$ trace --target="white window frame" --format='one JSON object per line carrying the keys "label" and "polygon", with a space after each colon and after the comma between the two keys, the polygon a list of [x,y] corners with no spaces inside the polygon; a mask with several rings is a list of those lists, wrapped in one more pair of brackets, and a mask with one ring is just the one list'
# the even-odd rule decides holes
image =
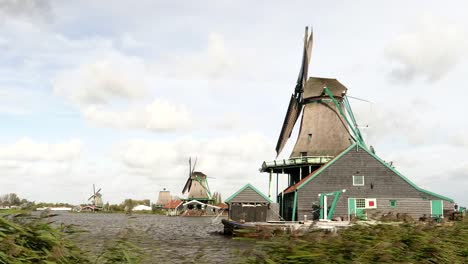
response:
{"label": "white window frame", "polygon": [[[363,175],[353,175],[353,186],[364,186],[365,184],[365,179]],[[355,182],[356,177],[362,177],[362,184],[356,184],[356,180]]]}

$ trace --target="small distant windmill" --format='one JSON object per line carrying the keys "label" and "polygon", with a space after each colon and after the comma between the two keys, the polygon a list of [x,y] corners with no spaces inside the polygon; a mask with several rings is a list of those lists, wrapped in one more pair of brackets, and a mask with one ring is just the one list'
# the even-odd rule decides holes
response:
{"label": "small distant windmill", "polygon": [[94,210],[98,210],[103,208],[102,194],[100,193],[101,189],[100,187],[97,192],[95,189],[95,185],[93,183],[93,194],[88,200],[88,201],[92,201],[92,205],[94,209]]}
{"label": "small distant windmill", "polygon": [[195,170],[197,160],[196,158],[192,168],[191,158],[189,158],[189,176],[185,185],[182,191],[182,195],[188,192],[188,200],[202,200],[207,201],[212,200],[212,196],[208,185],[207,176],[203,173]]}

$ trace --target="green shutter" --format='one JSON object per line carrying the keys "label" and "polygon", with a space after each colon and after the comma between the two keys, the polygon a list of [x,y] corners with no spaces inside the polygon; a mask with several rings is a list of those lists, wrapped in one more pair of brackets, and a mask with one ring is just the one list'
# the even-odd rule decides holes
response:
{"label": "green shutter", "polygon": [[431,216],[434,217],[442,217],[443,215],[443,204],[442,200],[431,200]]}
{"label": "green shutter", "polygon": [[348,214],[350,215],[354,215],[356,214],[356,210],[355,199],[353,198],[349,198],[348,201]]}

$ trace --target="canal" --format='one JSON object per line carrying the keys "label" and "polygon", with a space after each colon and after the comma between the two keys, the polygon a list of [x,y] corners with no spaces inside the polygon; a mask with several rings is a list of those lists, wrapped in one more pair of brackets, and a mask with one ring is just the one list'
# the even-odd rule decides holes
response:
{"label": "canal", "polygon": [[111,246],[117,240],[126,240],[141,248],[144,253],[144,263],[239,263],[242,259],[242,252],[252,247],[252,242],[232,239],[221,235],[223,227],[219,220],[211,217],[171,217],[148,214],[136,214],[132,215],[95,213],[61,213],[53,218],[56,224],[74,225],[76,229],[86,231],[72,236],[72,240],[81,248],[96,256],[100,255],[105,249]]}

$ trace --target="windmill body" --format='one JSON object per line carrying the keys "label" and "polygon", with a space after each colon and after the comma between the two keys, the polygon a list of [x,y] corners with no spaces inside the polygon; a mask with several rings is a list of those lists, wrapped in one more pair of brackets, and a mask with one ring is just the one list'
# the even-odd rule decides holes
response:
{"label": "windmill body", "polygon": [[[351,137],[346,122],[337,107],[323,91],[325,85],[332,93],[335,99],[340,103],[342,102],[343,96],[347,90],[344,86],[335,79],[310,77],[305,86],[302,105],[303,105],[300,127],[298,137],[293,150],[290,156],[291,158],[309,156],[335,156],[352,144]],[[341,104],[342,111],[345,111],[344,106]]]}
{"label": "windmill body", "polygon": [[211,198],[211,194],[209,190],[207,179],[207,177],[204,173],[196,171],[195,170],[192,174],[191,179],[191,186],[188,195],[188,199],[205,200],[210,200]]}
{"label": "windmill body", "polygon": [[103,208],[103,201],[100,187],[97,192],[95,189],[95,185],[93,183],[93,195],[91,195],[88,199],[88,200],[90,203],[90,204],[83,207],[82,209],[93,210],[91,211],[102,210]]}
{"label": "windmill body", "polygon": [[207,178],[207,175],[199,171],[195,171],[196,161],[195,162],[192,169],[191,159],[189,159],[189,176],[185,185],[182,191],[182,195],[188,193],[187,198],[189,200],[195,200],[209,202],[213,201],[212,196],[209,187]]}

